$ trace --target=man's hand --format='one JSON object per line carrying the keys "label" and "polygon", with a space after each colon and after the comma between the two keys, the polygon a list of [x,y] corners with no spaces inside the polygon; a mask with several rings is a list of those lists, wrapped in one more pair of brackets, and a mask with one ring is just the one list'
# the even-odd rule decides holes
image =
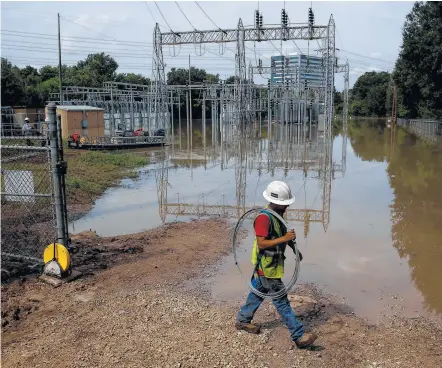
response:
{"label": "man's hand", "polygon": [[282,238],[284,242],[288,242],[294,240],[296,238],[296,234],[294,230],[292,229],[288,231]]}

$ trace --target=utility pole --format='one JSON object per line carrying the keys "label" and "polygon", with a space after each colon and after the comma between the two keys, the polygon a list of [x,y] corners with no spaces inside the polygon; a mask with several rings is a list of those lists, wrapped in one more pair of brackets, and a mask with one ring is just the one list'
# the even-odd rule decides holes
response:
{"label": "utility pole", "polygon": [[60,15],[58,12],[58,46],[59,66],[59,92],[60,96],[59,97],[60,101],[60,105],[63,105],[63,99],[62,80],[62,70],[61,51],[61,42],[60,23]]}

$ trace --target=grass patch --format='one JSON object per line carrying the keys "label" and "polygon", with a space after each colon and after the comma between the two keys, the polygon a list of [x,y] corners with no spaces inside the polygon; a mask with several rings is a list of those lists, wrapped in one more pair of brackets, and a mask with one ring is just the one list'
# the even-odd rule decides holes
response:
{"label": "grass patch", "polygon": [[130,153],[99,152],[89,151],[84,152],[80,151],[65,152],[65,154],[68,165],[66,180],[68,203],[77,204],[89,204],[105,191],[109,187],[116,185],[119,180],[128,177],[136,177],[138,173],[129,171],[148,164],[148,159],[138,154]]}
{"label": "grass patch", "polygon": [[[66,178],[66,182],[68,201],[68,207],[79,205],[89,205],[109,187],[115,186],[121,179],[129,177],[136,177],[137,173],[131,170],[148,164],[148,158],[138,153],[100,152],[93,151],[65,150],[65,159],[68,165]],[[37,152],[22,150],[2,150],[2,160],[7,161],[1,163],[1,168],[5,170],[19,170],[32,171],[34,178],[34,186],[35,192],[44,194],[51,193],[50,165],[46,152]],[[4,180],[3,175],[0,175],[0,189],[4,191]],[[11,157],[16,159],[10,161],[6,160]]]}

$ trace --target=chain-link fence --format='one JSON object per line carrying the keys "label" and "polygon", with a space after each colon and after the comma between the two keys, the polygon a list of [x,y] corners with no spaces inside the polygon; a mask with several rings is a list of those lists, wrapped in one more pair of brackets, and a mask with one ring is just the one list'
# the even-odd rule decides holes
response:
{"label": "chain-link fence", "polygon": [[65,225],[57,227],[57,223],[65,222],[65,207],[66,203],[64,190],[60,185],[64,174],[59,170],[61,148],[58,144],[60,138],[55,117],[55,108],[53,108],[51,119],[51,131],[48,138],[29,136],[1,136],[1,156],[1,256],[2,280],[14,275],[27,273],[39,270],[43,262],[43,252],[46,246],[55,242],[66,244],[67,233],[64,237],[63,232]]}
{"label": "chain-link fence", "polygon": [[1,217],[2,269],[11,272],[25,272],[25,268],[31,263],[35,264],[41,263],[43,251],[45,247],[56,240],[56,232],[52,191],[50,151],[47,145],[42,147],[43,140],[29,137],[11,137],[2,139],[1,146]]}
{"label": "chain-link fence", "polygon": [[442,147],[442,122],[431,120],[427,120],[423,119],[419,120],[403,119],[398,119],[397,124],[402,127],[406,130],[431,143],[438,147]]}
{"label": "chain-link fence", "polygon": [[21,136],[25,134],[32,136],[40,136],[45,135],[45,128],[47,128],[47,124],[45,124],[46,115],[44,109],[25,109],[6,107],[1,107],[1,136]]}

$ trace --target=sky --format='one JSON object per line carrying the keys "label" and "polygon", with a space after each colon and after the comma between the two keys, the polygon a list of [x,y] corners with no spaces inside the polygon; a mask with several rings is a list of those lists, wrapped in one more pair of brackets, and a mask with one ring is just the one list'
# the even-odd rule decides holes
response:
{"label": "sky", "polygon": [[[174,31],[209,30],[220,28],[235,29],[240,17],[246,27],[254,24],[254,11],[259,9],[263,16],[264,25],[280,25],[281,9],[285,7],[291,23],[307,23],[308,9],[312,4],[316,25],[326,25],[332,14],[336,24],[336,44],[339,63],[344,63],[348,58],[350,66],[350,88],[365,71],[392,71],[402,43],[402,29],[406,15],[412,10],[413,2],[355,2],[315,1],[311,2],[291,1],[225,1],[221,2],[213,1],[176,1],[98,2],[70,1],[60,2],[31,2],[1,1],[1,55],[20,67],[30,65],[39,68],[45,65],[58,65],[57,12],[61,16],[62,59],[64,64],[73,65],[91,53],[107,52],[119,63],[118,73],[139,73],[150,78],[152,74],[152,52],[154,23],[159,23],[162,32]],[[224,78],[235,74],[234,54],[237,44],[229,42],[222,50],[218,44],[208,44],[203,46],[187,45],[173,48],[163,45],[163,53],[167,72],[172,67],[188,68],[190,55],[192,65]],[[261,58],[263,66],[270,65],[270,56],[301,51],[306,54],[317,55],[316,50],[319,46],[316,41],[290,41],[284,42],[275,41],[258,43],[246,42],[246,62],[256,65]],[[343,75],[337,74],[335,80],[336,89],[343,90]],[[265,83],[264,79],[258,76],[254,83]]]}

